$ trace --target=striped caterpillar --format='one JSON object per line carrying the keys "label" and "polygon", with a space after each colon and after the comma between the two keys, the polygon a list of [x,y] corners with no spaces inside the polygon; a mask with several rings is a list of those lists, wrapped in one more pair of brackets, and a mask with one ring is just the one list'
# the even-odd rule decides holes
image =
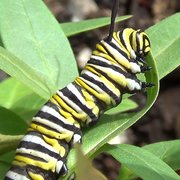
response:
{"label": "striped caterpillar", "polygon": [[150,42],[146,33],[140,30],[136,30],[129,28],[114,33],[114,21],[117,8],[117,0],[116,0],[113,7],[110,31],[109,35],[98,43],[85,67],[79,76],[71,83],[62,89],[57,91],[33,118],[26,135],[22,139],[16,150],[16,154],[11,167],[5,176],[5,180],[57,180],[58,178],[67,174],[66,159],[69,151],[72,147],[74,143],[81,143],[82,134],[81,131],[82,127],[91,125],[96,123],[101,115],[108,109],[112,108],[121,103],[123,94],[128,93],[135,93],[143,90],[147,87],[152,87],[151,83],[142,82],[137,78],[136,74],[150,70],[144,59],[150,50]]}

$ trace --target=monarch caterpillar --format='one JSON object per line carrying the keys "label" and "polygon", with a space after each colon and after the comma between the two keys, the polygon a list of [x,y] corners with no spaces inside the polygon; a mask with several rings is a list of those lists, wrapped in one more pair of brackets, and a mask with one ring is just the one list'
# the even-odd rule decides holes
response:
{"label": "monarch caterpillar", "polygon": [[146,65],[144,58],[150,50],[150,42],[146,33],[140,30],[136,30],[129,28],[127,28],[121,31],[114,32],[114,23],[117,11],[118,4],[118,0],[115,0],[113,7],[109,35],[98,43],[89,60],[80,75],[71,83],[62,89],[57,91],[33,118],[27,133],[22,139],[16,151],[16,154],[11,167],[5,176],[5,180],[55,180],[67,173],[66,160],[69,151],[74,143],[81,143],[81,128],[84,126],[88,126],[96,123],[102,113],[108,109],[120,104],[123,94],[128,93],[135,93],[153,85],[150,83],[141,82],[136,75],[138,73],[143,73],[148,70],[150,70],[150,67]]}

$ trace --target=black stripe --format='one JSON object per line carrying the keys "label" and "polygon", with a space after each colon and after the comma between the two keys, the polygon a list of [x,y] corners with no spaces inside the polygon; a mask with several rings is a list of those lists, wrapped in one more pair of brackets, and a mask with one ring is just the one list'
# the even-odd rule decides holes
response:
{"label": "black stripe", "polygon": [[[47,112],[40,111],[33,117],[38,117],[43,118],[49,120],[49,121],[54,123],[61,127],[64,127],[62,128],[67,129],[71,131],[77,131],[79,128],[73,125],[67,124],[66,124],[62,121],[56,117],[51,114]],[[51,108],[52,108],[62,116],[66,119],[64,116],[60,114],[60,111],[59,113],[56,105],[52,105]],[[51,104],[47,104],[48,106]]]}
{"label": "black stripe", "polygon": [[[94,99],[95,104],[100,108],[100,111],[102,108],[103,112],[107,107],[106,103],[103,101],[99,99],[95,96],[94,95],[94,94],[84,87],[84,88]],[[82,78],[81,80],[88,86],[89,86]],[[96,91],[92,86],[91,89],[94,89],[92,90]],[[80,76],[81,78],[81,75]]]}
{"label": "black stripe", "polygon": [[[26,165],[25,167],[21,167],[13,164],[12,165],[10,169],[12,171],[21,175],[25,176],[30,179],[31,179],[28,174],[26,170]],[[5,177],[5,180],[11,180],[11,179],[12,178],[9,178]],[[12,179],[13,180],[14,180],[16,179]]]}
{"label": "black stripe", "polygon": [[10,178],[5,176],[4,180],[14,180]]}
{"label": "black stripe", "polygon": [[[99,68],[99,69],[93,66],[92,67],[93,69],[102,75],[108,79],[106,80],[109,80],[118,90],[119,88],[119,90],[122,94],[123,88],[123,87],[118,84],[115,80],[108,76],[108,74],[107,74],[102,70]],[[90,64],[89,66],[91,66]]]}
{"label": "black stripe", "polygon": [[[82,77],[87,80],[95,84],[104,91],[112,98],[114,99],[116,103],[120,102],[117,100],[119,99],[118,96],[117,96],[109,89],[105,86],[103,82],[100,82],[91,77],[86,74],[81,74],[81,78]],[[97,93],[97,90],[96,91]]]}
{"label": "black stripe", "polygon": [[70,101],[72,101],[77,105],[87,114],[88,114],[88,116],[93,120],[91,121],[96,121],[98,117],[98,116],[95,115],[92,111],[92,109],[90,109],[81,103],[81,102],[76,95],[75,95],[67,88],[63,88],[63,90],[61,91],[65,97],[66,96]]}
{"label": "black stripe", "polygon": [[8,177],[5,177],[4,180],[14,180]]}
{"label": "black stripe", "polygon": [[[32,132],[29,132],[25,135],[29,134],[27,135],[33,135],[39,137],[49,145],[52,147],[52,145],[45,141],[44,137],[43,136],[40,132],[34,131],[30,131]],[[69,144],[64,140],[57,140],[60,146],[63,146],[67,151],[69,148]],[[46,135],[44,135],[47,137],[50,137]],[[59,157],[60,157],[60,155],[56,156]],[[27,147],[28,149],[28,146]]]}
{"label": "black stripe", "polygon": [[91,57],[91,58],[88,63],[88,66],[90,64],[99,65],[97,66],[107,67],[119,73],[124,75],[125,76],[128,74],[124,71],[122,71],[124,70],[119,67],[109,64],[107,64],[107,63],[97,59]]}
{"label": "black stripe", "polygon": [[136,53],[138,56],[140,53],[140,40],[138,35],[140,34],[137,32],[136,33],[136,44],[137,48]]}
{"label": "black stripe", "polygon": [[125,29],[119,32],[119,38],[122,44],[125,48],[126,49],[128,50],[125,42],[123,36],[123,32],[124,34]]}
{"label": "black stripe", "polygon": [[[29,158],[36,161],[39,161],[47,163],[47,161],[40,157],[35,156],[31,154],[19,152],[17,154],[16,152],[15,158],[16,160],[16,156],[20,155],[21,156]],[[18,159],[17,161],[19,161]]]}
{"label": "black stripe", "polygon": [[130,44],[133,50],[135,51],[133,48],[133,32],[132,32],[129,37]]}
{"label": "black stripe", "polygon": [[45,170],[42,168],[35,166],[31,165],[27,165],[27,171],[30,172],[37,174],[39,174],[43,176],[44,180],[57,180],[58,176],[56,177],[55,173],[54,173],[50,170]]}
{"label": "black stripe", "polygon": [[[25,148],[30,150],[33,149],[31,150],[36,150],[43,153],[47,154],[55,158],[56,160],[60,155],[57,153],[53,152],[48,149],[44,147],[39,144],[33,143],[34,142],[21,141],[18,147],[19,148]],[[49,146],[50,144],[49,145],[46,141],[45,144],[46,142]],[[43,138],[42,140],[44,141]],[[51,146],[53,149],[52,145]]]}
{"label": "black stripe", "polygon": [[[121,54],[129,61],[131,60],[129,59],[127,54],[121,49],[119,48],[121,47],[117,47],[116,44],[112,43],[114,42],[109,42],[105,41],[105,42],[115,49]],[[114,40],[115,40],[115,39],[114,38]],[[117,43],[118,43],[118,42],[117,41]]]}
{"label": "black stripe", "polygon": [[[60,131],[45,124],[38,121],[39,120],[35,121],[33,119],[32,123],[38,126],[40,126],[47,129],[48,130],[58,133],[60,137],[62,134],[65,134]],[[55,138],[55,137],[50,135],[51,134],[47,134],[51,136],[51,137]],[[29,127],[36,130],[38,129],[35,128]],[[57,126],[58,126],[58,125],[57,124]],[[66,130],[66,129],[65,128],[65,130]],[[41,133],[42,133],[42,132],[41,131]]]}
{"label": "black stripe", "polygon": [[[105,49],[107,53],[103,53],[109,55],[111,58],[117,62],[118,65],[119,63],[116,59],[113,54],[111,54],[109,50],[102,44],[100,45]],[[95,55],[101,57],[103,56],[100,55]]]}
{"label": "black stripe", "polygon": [[[67,129],[71,130],[70,127],[71,125],[72,127],[73,129],[74,127],[74,131],[78,131],[79,128],[73,125],[66,124],[62,121],[57,118],[56,118],[58,121],[56,123]],[[60,106],[59,104],[60,109],[61,109],[66,112],[70,114],[74,120],[75,121],[81,125],[82,123],[83,122],[68,111],[64,107],[60,107]],[[60,113],[58,108],[56,104],[52,105],[52,102],[50,102],[49,101],[50,105],[47,103],[47,106],[53,106],[52,107],[53,109],[66,119],[66,117]],[[62,99],[62,101],[69,106],[71,106],[65,101],[56,93],[57,96]],[[75,112],[76,110],[71,107]],[[54,100],[58,103],[55,99]],[[58,122],[59,121],[61,122]]]}
{"label": "black stripe", "polygon": [[[121,74],[125,76],[125,78],[128,78],[133,79],[135,75],[136,74],[130,73],[132,72],[128,72],[122,71],[124,70],[119,67],[111,65],[108,65],[108,64],[97,59],[97,60],[94,58],[95,59],[91,58],[89,62],[91,64],[92,64],[104,67],[108,67]],[[109,77],[108,74],[105,73],[99,69],[100,70],[98,71],[100,74],[107,75],[104,77]],[[114,81],[116,85],[117,83],[117,87],[119,87],[119,86],[116,81],[113,80],[114,79],[109,78],[111,82],[112,81],[112,82]],[[92,68],[96,69],[97,71],[98,69],[99,68],[96,68],[92,66]],[[90,64],[89,66],[91,66]]]}

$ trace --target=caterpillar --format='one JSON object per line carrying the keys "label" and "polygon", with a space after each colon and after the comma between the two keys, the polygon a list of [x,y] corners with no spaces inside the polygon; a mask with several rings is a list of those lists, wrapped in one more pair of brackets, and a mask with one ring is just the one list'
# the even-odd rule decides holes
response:
{"label": "caterpillar", "polygon": [[117,0],[115,0],[113,7],[109,35],[98,43],[89,60],[79,76],[72,82],[62,89],[57,91],[39,111],[33,118],[25,136],[22,139],[16,150],[15,157],[10,168],[5,177],[5,180],[57,180],[58,178],[66,175],[68,171],[66,164],[66,159],[69,151],[75,143],[81,143],[82,139],[82,134],[81,130],[83,127],[92,125],[96,123],[101,115],[107,110],[121,103],[123,94],[128,93],[135,93],[143,90],[148,87],[151,87],[153,84],[140,81],[135,74],[150,70],[150,68],[145,61],[145,57],[150,51],[150,42],[146,33],[140,30],[135,30],[131,28],[127,28],[121,31],[114,32],[114,22],[118,5],[117,4]]}

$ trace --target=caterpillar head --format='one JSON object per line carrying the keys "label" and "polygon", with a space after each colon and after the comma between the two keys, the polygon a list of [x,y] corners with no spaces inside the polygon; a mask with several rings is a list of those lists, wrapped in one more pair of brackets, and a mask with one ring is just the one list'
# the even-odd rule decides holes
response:
{"label": "caterpillar head", "polygon": [[141,30],[135,30],[131,33],[130,38],[130,40],[131,46],[135,53],[135,57],[134,57],[137,61],[142,62],[144,61],[144,57],[147,55],[151,48],[150,45],[150,41],[146,33]]}

